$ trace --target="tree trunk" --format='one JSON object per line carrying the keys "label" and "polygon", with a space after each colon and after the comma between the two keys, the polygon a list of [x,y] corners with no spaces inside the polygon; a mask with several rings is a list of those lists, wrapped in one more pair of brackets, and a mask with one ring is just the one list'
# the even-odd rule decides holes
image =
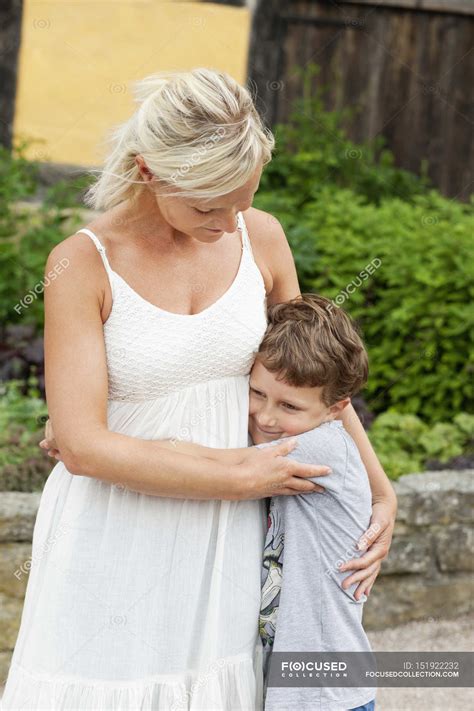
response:
{"label": "tree trunk", "polygon": [[21,38],[22,6],[22,0],[1,0],[0,5],[0,144],[9,149],[12,147],[14,114],[17,79],[17,67],[19,50]]}
{"label": "tree trunk", "polygon": [[251,30],[247,69],[248,83],[258,110],[268,126],[272,126],[276,118],[278,93],[282,88],[281,78],[283,73],[282,58],[282,50],[284,26],[280,18],[287,4],[284,0],[257,0],[249,4],[253,10],[252,26]]}

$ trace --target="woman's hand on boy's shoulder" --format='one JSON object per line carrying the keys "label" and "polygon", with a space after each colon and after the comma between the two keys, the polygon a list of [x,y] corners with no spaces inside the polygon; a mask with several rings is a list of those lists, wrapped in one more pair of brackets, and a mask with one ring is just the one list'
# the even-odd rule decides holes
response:
{"label": "woman's hand on boy's shoulder", "polygon": [[236,469],[237,479],[236,487],[238,491],[236,498],[241,499],[256,499],[282,495],[305,494],[315,492],[323,492],[325,488],[306,479],[323,476],[330,474],[330,469],[323,463],[319,465],[302,463],[286,456],[297,446],[297,438],[285,438],[283,442],[269,444],[262,447],[253,447]]}

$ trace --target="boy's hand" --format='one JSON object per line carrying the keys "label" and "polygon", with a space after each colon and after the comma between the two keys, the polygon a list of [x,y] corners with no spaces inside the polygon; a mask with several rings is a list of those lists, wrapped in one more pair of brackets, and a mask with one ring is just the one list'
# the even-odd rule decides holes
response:
{"label": "boy's hand", "polygon": [[358,546],[359,550],[368,550],[365,554],[358,558],[354,558],[342,564],[338,569],[343,572],[353,570],[357,571],[344,579],[342,586],[345,590],[354,583],[360,583],[354,592],[355,599],[359,600],[364,594],[368,596],[380,571],[382,562],[388,555],[393,534],[395,519],[395,515],[389,504],[380,501],[373,504],[370,525],[359,540]]}
{"label": "boy's hand", "polygon": [[62,461],[62,458],[56,442],[54,436],[51,420],[48,419],[45,426],[45,434],[44,439],[40,441],[39,445],[42,449],[47,450],[49,456],[56,458],[58,461]]}

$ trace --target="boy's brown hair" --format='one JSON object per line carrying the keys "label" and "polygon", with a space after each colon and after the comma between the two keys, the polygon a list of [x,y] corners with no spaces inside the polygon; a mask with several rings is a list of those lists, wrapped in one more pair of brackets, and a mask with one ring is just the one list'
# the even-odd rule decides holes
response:
{"label": "boy's brown hair", "polygon": [[364,386],[368,377],[368,358],[365,348],[354,323],[346,313],[329,299],[313,293],[305,293],[289,301],[272,305],[268,309],[268,326],[256,356],[270,372],[277,373],[290,385],[300,387],[323,387],[321,398],[328,407],[341,400],[354,395]]}

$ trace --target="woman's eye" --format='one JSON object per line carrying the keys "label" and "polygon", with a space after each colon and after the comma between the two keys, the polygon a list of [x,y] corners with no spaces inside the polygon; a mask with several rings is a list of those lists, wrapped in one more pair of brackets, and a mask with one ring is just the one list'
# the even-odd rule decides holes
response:
{"label": "woman's eye", "polygon": [[198,213],[203,214],[207,214],[212,211],[210,210],[206,210],[208,211],[201,210],[197,208],[194,208]]}

